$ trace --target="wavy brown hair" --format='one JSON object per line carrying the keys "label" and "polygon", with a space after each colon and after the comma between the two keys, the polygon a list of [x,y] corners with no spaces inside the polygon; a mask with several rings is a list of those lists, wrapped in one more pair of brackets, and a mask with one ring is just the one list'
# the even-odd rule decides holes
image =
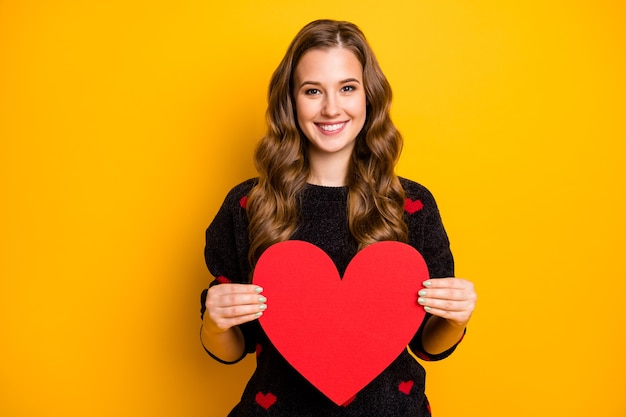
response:
{"label": "wavy brown hair", "polygon": [[308,140],[298,126],[293,89],[294,72],[302,56],[311,49],[345,48],[353,52],[362,65],[367,106],[365,125],[357,137],[347,177],[348,195],[348,221],[350,230],[360,249],[377,241],[389,240],[408,241],[408,229],[403,219],[404,191],[394,170],[402,148],[402,137],[392,122],[389,114],[392,95],[390,84],[384,75],[364,35],[358,27],[346,21],[317,20],[308,24],[296,35],[270,81],[266,117],[269,130],[256,147],[254,159],[259,175],[258,182],[249,195],[247,205],[250,242],[249,260],[253,268],[263,251],[273,244],[290,238],[298,226],[298,201],[309,177]]}

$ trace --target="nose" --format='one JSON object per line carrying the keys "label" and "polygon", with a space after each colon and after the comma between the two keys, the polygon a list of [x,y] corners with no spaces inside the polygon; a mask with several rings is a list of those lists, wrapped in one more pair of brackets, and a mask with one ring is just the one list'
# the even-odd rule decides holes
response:
{"label": "nose", "polygon": [[340,104],[339,100],[335,95],[331,94],[326,94],[321,113],[325,116],[330,117],[337,116],[340,112]]}

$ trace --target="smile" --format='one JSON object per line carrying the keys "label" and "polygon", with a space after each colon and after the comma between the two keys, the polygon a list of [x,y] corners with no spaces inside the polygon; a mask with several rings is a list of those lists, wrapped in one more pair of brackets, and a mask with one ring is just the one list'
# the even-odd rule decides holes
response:
{"label": "smile", "polygon": [[317,127],[325,132],[331,133],[339,131],[346,125],[346,122],[340,122],[342,123],[326,124],[316,124]]}

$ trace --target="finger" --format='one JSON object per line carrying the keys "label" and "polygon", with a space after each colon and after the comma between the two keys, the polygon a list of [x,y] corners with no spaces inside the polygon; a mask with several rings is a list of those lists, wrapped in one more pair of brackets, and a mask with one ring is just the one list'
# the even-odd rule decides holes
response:
{"label": "finger", "polygon": [[247,284],[220,284],[210,288],[207,295],[206,303],[207,309],[211,306],[226,307],[234,305],[264,303],[266,298],[259,294],[263,290],[259,286]]}
{"label": "finger", "polygon": [[207,310],[211,311],[212,317],[216,320],[221,317],[228,318],[242,316],[265,310],[267,306],[266,304],[267,300],[264,296],[257,294],[228,294],[226,295],[212,298],[208,298],[206,304]]}
{"label": "finger", "polygon": [[209,289],[218,294],[224,295],[225,294],[258,294],[262,292],[263,288],[259,286],[252,284],[222,284],[216,285]]}
{"label": "finger", "polygon": [[236,317],[238,318],[234,319],[234,324],[230,327],[234,326],[239,325],[258,319],[262,316],[263,312],[257,312],[257,313]]}
{"label": "finger", "polygon": [[224,308],[244,306],[257,306],[266,303],[267,299],[263,295],[257,294],[225,294],[210,300],[216,307]]}
{"label": "finger", "polygon": [[456,288],[461,289],[473,285],[471,282],[461,278],[447,277],[445,278],[440,278],[430,279],[423,282],[424,287],[429,288]]}
{"label": "finger", "polygon": [[246,316],[254,314],[265,311],[268,305],[263,302],[256,302],[258,303],[246,304],[239,304],[220,308],[215,312],[222,317],[227,318],[234,318]]}
{"label": "finger", "polygon": [[213,329],[219,331],[225,331],[232,327],[246,323],[257,319],[261,317],[264,311],[257,311],[257,312],[249,314],[233,317],[226,318],[222,317],[215,320],[210,319],[204,321],[208,328]]}
{"label": "finger", "polygon": [[425,307],[426,311],[431,312],[427,309],[435,309],[448,311],[453,312],[457,312],[466,310],[470,308],[470,304],[465,301],[459,301],[444,299],[427,298],[423,297],[419,297],[417,302],[421,305]]}
{"label": "finger", "polygon": [[268,305],[264,304],[251,304],[249,305],[240,305],[225,307],[215,307],[209,310],[208,318],[212,325],[212,326],[222,330],[259,318],[266,309]]}
{"label": "finger", "polygon": [[471,313],[469,313],[462,311],[461,312],[444,310],[442,309],[428,307],[427,312],[433,315],[455,322],[460,325],[466,324],[471,319]]}
{"label": "finger", "polygon": [[422,298],[437,299],[443,300],[460,301],[471,299],[473,293],[465,289],[435,288],[431,288],[427,289],[423,289],[418,292],[418,296]]}
{"label": "finger", "polygon": [[457,323],[464,323],[468,322],[475,308],[475,300],[454,301],[448,300],[443,300],[420,297],[417,302],[423,306],[426,312],[440,317],[454,321]]}

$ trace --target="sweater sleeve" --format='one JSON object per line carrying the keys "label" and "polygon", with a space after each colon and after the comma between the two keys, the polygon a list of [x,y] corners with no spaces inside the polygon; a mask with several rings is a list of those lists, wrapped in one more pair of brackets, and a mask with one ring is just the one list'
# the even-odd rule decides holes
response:
{"label": "sweater sleeve", "polygon": [[[409,230],[409,244],[416,248],[424,258],[428,267],[430,278],[434,279],[454,276],[454,260],[450,247],[450,243],[441,218],[439,210],[434,197],[425,187],[408,180],[402,180],[407,198],[407,204],[412,204],[412,210],[405,211],[405,217]],[[441,360],[452,354],[462,339],[446,351],[436,355],[429,354],[423,347],[422,338],[424,327],[431,314],[427,313],[418,331],[409,344],[409,347],[416,356],[424,360],[431,361]]]}
{"label": "sweater sleeve", "polygon": [[[247,258],[249,248],[247,215],[245,209],[247,195],[254,184],[254,180],[249,180],[236,186],[229,192],[213,220],[206,231],[206,242],[204,251],[205,261],[209,271],[214,278],[209,287],[225,283],[249,283],[250,267]],[[245,353],[251,353],[256,350],[257,321],[240,325],[246,344]],[[201,294],[201,319],[207,309],[205,305],[208,289],[204,289]],[[214,359],[224,363],[234,363],[239,361],[225,362],[216,357],[212,353],[207,351]]]}

